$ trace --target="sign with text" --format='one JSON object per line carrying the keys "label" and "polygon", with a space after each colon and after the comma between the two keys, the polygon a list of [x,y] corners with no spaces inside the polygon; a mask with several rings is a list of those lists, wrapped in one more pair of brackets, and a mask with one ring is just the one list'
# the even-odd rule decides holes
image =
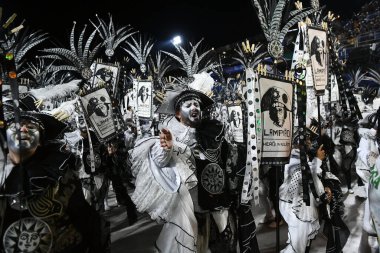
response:
{"label": "sign with text", "polygon": [[324,94],[325,88],[328,82],[328,73],[329,59],[328,54],[327,35],[326,31],[318,28],[308,27],[307,32],[309,53],[310,53],[311,66],[313,78],[314,87],[317,93]]}
{"label": "sign with text", "polygon": [[94,74],[93,76],[92,83],[92,87],[106,86],[109,90],[112,90],[112,95],[115,95],[116,93],[119,76],[119,72],[120,70],[118,66],[113,64],[107,63],[93,63],[91,67],[92,70]]}
{"label": "sign with text", "polygon": [[115,123],[112,106],[111,99],[106,89],[102,88],[93,91],[84,95],[80,97],[80,102],[87,121],[92,128],[95,132],[100,142],[104,142],[109,140],[114,137],[117,133],[117,127]]}
{"label": "sign with text", "polygon": [[261,164],[283,165],[288,162],[291,150],[293,123],[293,86],[291,82],[264,77],[259,77],[260,104],[261,110],[262,132],[261,130],[262,135]]}
{"label": "sign with text", "polygon": [[146,118],[152,118],[152,91],[153,87],[152,82],[148,81],[139,81],[137,87],[137,114],[139,117]]}

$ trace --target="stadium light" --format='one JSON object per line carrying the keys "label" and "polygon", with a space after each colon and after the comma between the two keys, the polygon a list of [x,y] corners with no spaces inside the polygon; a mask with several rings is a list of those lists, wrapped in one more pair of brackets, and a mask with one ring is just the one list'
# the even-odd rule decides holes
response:
{"label": "stadium light", "polygon": [[182,41],[181,36],[175,36],[171,41],[173,45],[178,45],[182,43]]}

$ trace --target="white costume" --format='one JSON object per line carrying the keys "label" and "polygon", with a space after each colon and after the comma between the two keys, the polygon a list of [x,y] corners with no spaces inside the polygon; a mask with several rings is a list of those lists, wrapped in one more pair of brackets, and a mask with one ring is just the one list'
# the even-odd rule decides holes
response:
{"label": "white costume", "polygon": [[380,240],[380,211],[379,213],[380,205],[380,191],[379,187],[380,181],[380,161],[378,147],[376,143],[376,130],[372,129],[364,133],[361,139],[358,150],[358,157],[364,165],[369,171],[365,174],[367,181],[364,182],[368,185],[368,200],[365,206],[365,211],[364,215],[363,228],[367,233],[372,234],[377,234],[378,240]]}
{"label": "white costume", "polygon": [[195,129],[186,126],[177,121],[174,117],[170,117],[165,121],[173,136],[173,147],[169,150],[164,150],[160,145],[159,138],[153,137],[139,140],[136,144],[134,149],[130,151],[131,170],[136,179],[135,185],[136,187],[131,197],[139,212],[147,212],[154,219],[158,221],[164,221],[165,224],[156,242],[156,246],[160,252],[196,252],[197,221],[194,214],[194,205],[189,190],[196,186],[197,181],[192,153],[189,146],[195,143]]}
{"label": "white costume", "polygon": [[[309,188],[310,202],[310,206],[307,206],[303,199],[302,176],[300,161],[300,153],[298,149],[293,149],[290,158],[289,164],[285,165],[284,178],[284,183],[280,186],[279,193],[280,200],[279,207],[281,213],[288,226],[288,246],[280,252],[287,253],[293,252],[300,253],[305,252],[306,247],[309,246],[310,240],[314,239],[320,227],[319,223],[318,208],[318,203]],[[322,173],[321,167],[322,161],[316,157],[309,165],[317,195],[320,196],[324,193],[324,188],[318,176]]]}

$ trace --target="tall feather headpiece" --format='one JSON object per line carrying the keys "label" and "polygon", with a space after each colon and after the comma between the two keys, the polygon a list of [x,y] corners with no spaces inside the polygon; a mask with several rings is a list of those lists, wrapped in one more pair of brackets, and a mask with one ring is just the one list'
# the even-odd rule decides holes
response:
{"label": "tall feather headpiece", "polygon": [[177,44],[175,47],[179,55],[164,51],[162,52],[166,54],[172,58],[180,64],[180,68],[186,72],[187,77],[191,77],[195,74],[208,71],[214,69],[219,65],[212,60],[214,59],[210,59],[203,64],[200,63],[207,59],[206,57],[214,50],[210,49],[204,52],[199,55],[198,54],[197,50],[199,46],[203,39],[202,39],[193,46],[190,42],[191,49],[188,53],[184,48]]}
{"label": "tall feather headpiece", "polygon": [[126,39],[136,33],[136,31],[132,32],[132,28],[130,25],[126,26],[123,26],[117,29],[115,29],[114,23],[112,19],[112,16],[109,12],[109,22],[108,24],[96,14],[96,17],[99,23],[99,25],[95,25],[95,23],[90,20],[90,21],[98,32],[103,41],[103,45],[105,48],[105,53],[109,58],[113,56],[116,49],[122,42],[126,41]]}
{"label": "tall feather headpiece", "polygon": [[[285,8],[288,3],[288,0],[278,0],[263,1],[263,5],[258,0],[250,0],[255,8],[263,31],[266,39],[268,43],[268,52],[273,58],[278,59],[282,57],[284,49],[282,44],[286,34],[288,33],[289,29],[309,15],[316,11],[310,8],[305,10],[299,9],[289,13],[289,17],[284,16],[283,13]],[[286,21],[285,25],[281,27],[283,20],[289,18],[289,20],[284,20]]]}
{"label": "tall feather headpiece", "polygon": [[146,67],[147,59],[154,45],[153,40],[149,39],[145,42],[143,42],[141,33],[136,40],[134,37],[131,37],[132,42],[126,41],[125,43],[129,46],[129,50],[128,48],[122,48],[140,65],[140,69],[142,73],[146,73]]}
{"label": "tall feather headpiece", "polygon": [[77,44],[75,41],[75,32],[76,22],[74,21],[70,36],[70,49],[62,48],[51,48],[42,50],[42,52],[50,54],[48,55],[44,55],[39,57],[45,58],[64,61],[66,65],[55,66],[51,69],[60,71],[63,70],[68,71],[72,71],[78,73],[82,77],[84,81],[89,81],[93,74],[91,68],[90,68],[99,49],[101,45],[101,42],[92,48],[90,48],[93,40],[96,34],[97,30],[95,30],[91,33],[86,42],[84,42],[84,37],[87,26],[86,24],[80,34]]}

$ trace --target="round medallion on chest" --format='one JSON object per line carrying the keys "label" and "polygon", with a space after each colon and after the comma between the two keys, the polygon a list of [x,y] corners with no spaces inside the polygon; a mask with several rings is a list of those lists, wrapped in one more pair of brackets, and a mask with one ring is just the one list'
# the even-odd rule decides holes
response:
{"label": "round medallion on chest", "polygon": [[52,233],[47,223],[41,220],[33,218],[23,218],[13,223],[9,226],[4,234],[3,239],[3,245],[6,253],[21,252],[50,252],[52,245],[53,238]]}
{"label": "round medallion on chest", "polygon": [[212,194],[217,194],[221,193],[224,187],[225,178],[224,173],[222,169],[219,165],[215,163],[211,163],[211,164],[206,165],[201,174],[201,183],[204,189],[208,192]]}

